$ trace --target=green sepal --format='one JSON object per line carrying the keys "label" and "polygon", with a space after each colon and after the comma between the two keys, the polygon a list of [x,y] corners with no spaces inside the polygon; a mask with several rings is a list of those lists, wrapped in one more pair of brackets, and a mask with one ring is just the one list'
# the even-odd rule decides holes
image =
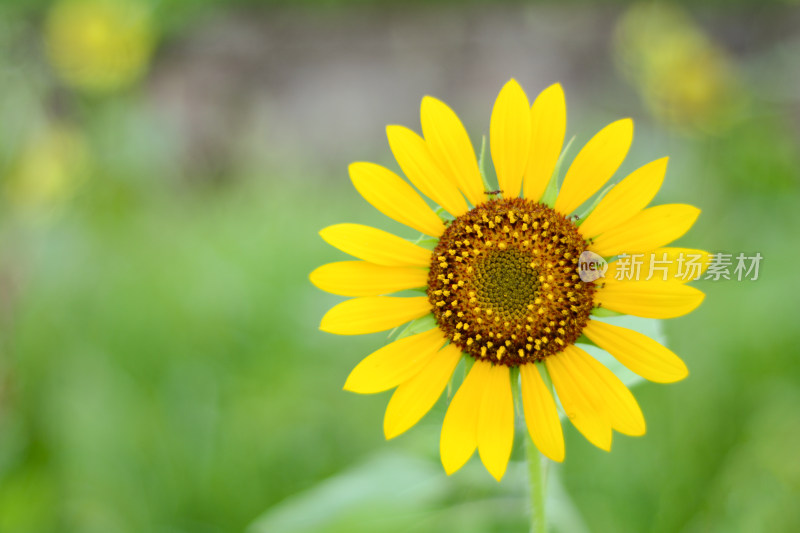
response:
{"label": "green sepal", "polygon": [[[418,287],[414,288],[406,289],[404,290],[409,292],[414,293],[427,294],[427,287]],[[393,293],[396,294],[402,294],[403,290],[398,293]]]}
{"label": "green sepal", "polygon": [[595,343],[584,334],[581,334],[575,342],[577,344],[582,344],[594,346],[598,346]]}
{"label": "green sepal", "polygon": [[455,390],[462,384],[474,362],[473,358],[462,352],[460,360],[448,383],[446,390],[446,396],[448,404],[452,399]]}
{"label": "green sepal", "polygon": [[610,317],[621,316],[626,313],[622,313],[608,309],[600,307],[596,307],[591,310],[591,315],[597,317]]}
{"label": "green sepal", "polygon": [[569,150],[575,139],[574,135],[567,144],[558,159],[554,171],[542,196],[540,202],[553,209],[558,193],[561,170],[565,156]]}
{"label": "green sepal", "polygon": [[437,215],[442,220],[446,223],[452,222],[455,218],[441,206],[437,206],[434,210]]}
{"label": "green sepal", "polygon": [[481,176],[485,191],[489,191],[493,189],[492,188],[488,181],[485,168],[486,158],[486,137],[484,134],[482,137],[480,154],[478,161],[479,171]]}
{"label": "green sepal", "polygon": [[578,218],[574,220],[575,226],[580,226],[583,222],[591,213],[597,206],[600,202],[606,195],[613,185],[609,185],[599,194],[588,208],[578,216]]}
{"label": "green sepal", "polygon": [[[426,315],[410,322],[401,330],[399,332],[395,338],[397,340],[416,334],[424,332],[437,327],[436,321],[432,313]],[[389,335],[391,337],[399,328],[395,328]]]}
{"label": "green sepal", "polygon": [[426,236],[422,236],[413,243],[425,248],[431,250],[435,249],[436,245],[439,243],[439,239],[427,237]]}

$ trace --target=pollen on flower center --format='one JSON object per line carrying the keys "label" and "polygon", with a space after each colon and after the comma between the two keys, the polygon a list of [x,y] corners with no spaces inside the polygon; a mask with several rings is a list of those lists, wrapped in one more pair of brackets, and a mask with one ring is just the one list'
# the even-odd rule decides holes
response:
{"label": "pollen on flower center", "polygon": [[536,361],[558,352],[576,341],[587,322],[593,305],[594,284],[582,282],[578,274],[578,258],[587,245],[573,223],[547,206],[523,198],[491,200],[476,207],[450,223],[434,250],[428,282],[428,295],[437,323],[451,341],[472,357],[514,366]]}

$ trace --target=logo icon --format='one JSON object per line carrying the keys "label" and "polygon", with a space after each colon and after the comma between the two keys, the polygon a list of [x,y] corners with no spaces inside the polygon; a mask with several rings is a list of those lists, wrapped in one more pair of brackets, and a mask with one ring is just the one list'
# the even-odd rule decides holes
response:
{"label": "logo icon", "polygon": [[589,250],[582,252],[579,258],[579,275],[582,281],[589,283],[589,282],[593,282],[600,278],[605,276],[608,266],[607,262],[599,255]]}

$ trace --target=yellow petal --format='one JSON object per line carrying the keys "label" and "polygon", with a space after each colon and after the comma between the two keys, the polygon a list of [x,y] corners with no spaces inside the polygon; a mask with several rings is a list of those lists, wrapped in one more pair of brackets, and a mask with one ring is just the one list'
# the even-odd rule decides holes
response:
{"label": "yellow petal", "polygon": [[344,389],[353,392],[365,394],[381,392],[397,386],[416,375],[431,359],[446,341],[442,332],[437,327],[428,331],[397,340],[379,349],[364,359],[352,370],[345,383]]}
{"label": "yellow petal", "polygon": [[452,474],[463,466],[469,459],[477,447],[477,434],[479,411],[481,406],[483,395],[491,369],[491,363],[476,361],[462,384],[454,396],[446,413],[442,427],[440,443],[440,453],[443,466],[448,475]]}
{"label": "yellow petal", "polygon": [[[609,263],[604,282],[613,283],[629,279],[634,264],[640,264],[639,270],[640,274],[638,279],[642,280],[653,279],[667,281],[672,280],[684,283],[690,281],[698,279],[707,268],[712,259],[712,254],[706,251],[687,248],[666,247],[656,249],[651,252],[634,254],[627,258]],[[626,263],[621,266],[622,261]]]}
{"label": "yellow petal", "polygon": [[452,374],[462,357],[461,351],[454,344],[449,344],[429,359],[425,365],[415,376],[399,385],[393,394],[386,409],[384,420],[384,434],[387,439],[393,438],[403,433],[416,424],[433,406],[441,395],[451,378]]}
{"label": "yellow petal", "polygon": [[377,296],[414,288],[427,286],[428,270],[412,267],[389,267],[362,261],[344,261],[327,264],[319,267],[310,274],[310,279],[313,284],[322,290],[335,294],[346,296]]}
{"label": "yellow petal", "polygon": [[514,436],[514,407],[511,389],[509,367],[502,365],[493,365],[487,378],[485,391],[481,404],[478,423],[478,442],[479,454],[483,463],[492,476],[499,482],[505,473],[511,453]]}
{"label": "yellow petal", "polygon": [[521,385],[521,393],[526,424],[531,437],[540,452],[552,460],[559,462],[563,461],[565,454],[565,448],[562,428],[554,399],[541,377],[537,365],[531,364],[520,365]]}
{"label": "yellow petal", "polygon": [[591,320],[583,330],[584,334],[594,343],[611,354],[621,363],[635,373],[648,380],[661,383],[670,383],[684,379],[688,374],[688,369],[682,360],[670,350],[643,334],[635,331],[595,320]]}
{"label": "yellow petal", "polygon": [[502,88],[495,102],[490,119],[490,149],[498,180],[499,186],[505,198],[514,198],[519,197],[523,178],[527,166],[530,147],[531,132],[530,105],[523,89],[516,80],[511,79]]}
{"label": "yellow petal", "polygon": [[376,164],[365,162],[354,162],[349,167],[349,173],[353,184],[360,194],[371,204],[388,217],[430,236],[439,237],[444,231],[445,227],[442,221],[415,190],[398,175],[386,168]]}
{"label": "yellow petal", "polygon": [[524,197],[534,201],[539,201],[549,182],[561,153],[566,131],[566,106],[564,94],[561,85],[557,83],[547,88],[538,95],[531,108],[531,121],[532,125],[530,154],[527,165],[527,169],[524,180]]}
{"label": "yellow petal", "polygon": [[468,210],[467,204],[454,182],[447,178],[437,164],[424,140],[414,132],[402,126],[390,125],[386,129],[390,147],[399,165],[407,177],[419,190],[454,216],[459,216]]}
{"label": "yellow petal", "polygon": [[595,294],[595,302],[600,304],[604,308],[626,314],[649,318],[673,318],[687,314],[699,306],[704,298],[704,293],[694,288],[677,281],[663,281],[654,279],[649,281],[635,281],[608,283],[603,287],[597,290]]}
{"label": "yellow petal", "polygon": [[583,148],[577,155],[566,173],[563,184],[559,192],[554,208],[561,213],[568,214],[575,210],[602,187],[615,173],[625,158],[632,142],[633,136],[633,123],[631,119],[622,119],[608,125],[595,135]]}
{"label": "yellow petal", "polygon": [[385,231],[359,224],[344,223],[330,226],[320,231],[320,236],[327,242],[340,250],[353,256],[379,265],[390,266],[406,266],[429,267],[431,260],[431,251],[410,242]]}
{"label": "yellow petal", "polygon": [[421,108],[421,122],[423,134],[432,155],[446,175],[457,185],[460,190],[473,205],[478,205],[486,200],[484,188],[473,146],[465,128],[454,111],[443,102],[430,96],[425,96],[422,101]]}
{"label": "yellow petal", "polygon": [[637,436],[643,435],[646,430],[645,420],[638,404],[632,394],[616,375],[583,350],[572,345],[569,351],[564,351],[564,363],[572,377],[579,385],[583,389],[593,398],[598,411],[602,410],[613,428],[626,435]]}
{"label": "yellow petal", "polygon": [[622,253],[645,252],[664,246],[685,234],[695,222],[700,213],[699,209],[693,206],[685,204],[666,204],[645,209],[623,223],[610,229],[596,237],[589,249],[602,256],[608,257]]}
{"label": "yellow petal", "polygon": [[576,428],[594,445],[606,451],[610,451],[612,440],[612,429],[605,413],[601,410],[592,390],[587,390],[583,382],[578,379],[568,365],[569,356],[572,351],[578,349],[571,345],[567,347],[564,351],[545,358],[545,363],[565,412],[567,416]]}
{"label": "yellow petal", "polygon": [[664,157],[649,163],[637,169],[612,188],[580,226],[580,231],[584,237],[590,238],[598,235],[626,221],[644,209],[655,196],[662,184],[667,167],[668,158]]}
{"label": "yellow petal", "polygon": [[371,333],[388,330],[425,315],[431,312],[431,307],[427,297],[396,297],[377,296],[350,299],[334,306],[323,316],[320,326],[321,331],[343,335],[354,335]]}

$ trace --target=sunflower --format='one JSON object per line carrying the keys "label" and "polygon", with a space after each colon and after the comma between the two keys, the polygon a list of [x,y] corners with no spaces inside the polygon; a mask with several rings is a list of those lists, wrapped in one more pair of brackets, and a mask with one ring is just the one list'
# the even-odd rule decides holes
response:
{"label": "sunflower", "polygon": [[[598,320],[599,314],[624,314],[660,319],[684,316],[700,304],[705,295],[674,275],[641,280],[617,280],[614,274],[622,254],[651,253],[666,260],[705,251],[664,247],[687,232],[700,213],[696,207],[677,203],[646,208],[660,187],[668,165],[665,157],[638,168],[594,202],[589,201],[615,173],[629,151],[633,136],[633,120],[621,119],[603,128],[578,152],[557,189],[566,129],[566,99],[559,83],[546,88],[531,105],[521,86],[513,78],[500,90],[490,117],[489,147],[500,190],[488,190],[468,134],[455,113],[444,103],[427,95],[421,102],[422,136],[400,125],[386,127],[390,149],[409,182],[439,207],[433,209],[408,182],[390,170],[374,163],[356,162],[348,167],[352,183],[364,198],[385,215],[424,234],[416,243],[375,228],[356,224],[336,224],[319,233],[331,245],[360,260],[329,263],[311,272],[311,282],[328,292],[353,298],[334,306],[322,318],[320,329],[334,334],[355,335],[389,330],[410,322],[397,339],[363,359],[348,376],[344,389],[358,393],[375,393],[395,388],[385,413],[384,432],[387,439],[400,435],[418,422],[439,399],[462,359],[467,373],[448,405],[441,430],[440,456],[448,475],[462,467],[477,449],[486,469],[499,481],[507,468],[515,432],[514,387],[518,387],[527,430],[538,449],[553,461],[562,461],[566,451],[555,393],[568,419],[594,446],[609,451],[614,430],[633,437],[646,433],[643,413],[630,391],[614,373],[579,347],[580,343],[597,345],[641,377],[656,382],[675,382],[687,376],[687,367],[673,352],[641,333]],[[605,277],[591,282],[581,281],[579,259],[587,251],[611,262]]]}

